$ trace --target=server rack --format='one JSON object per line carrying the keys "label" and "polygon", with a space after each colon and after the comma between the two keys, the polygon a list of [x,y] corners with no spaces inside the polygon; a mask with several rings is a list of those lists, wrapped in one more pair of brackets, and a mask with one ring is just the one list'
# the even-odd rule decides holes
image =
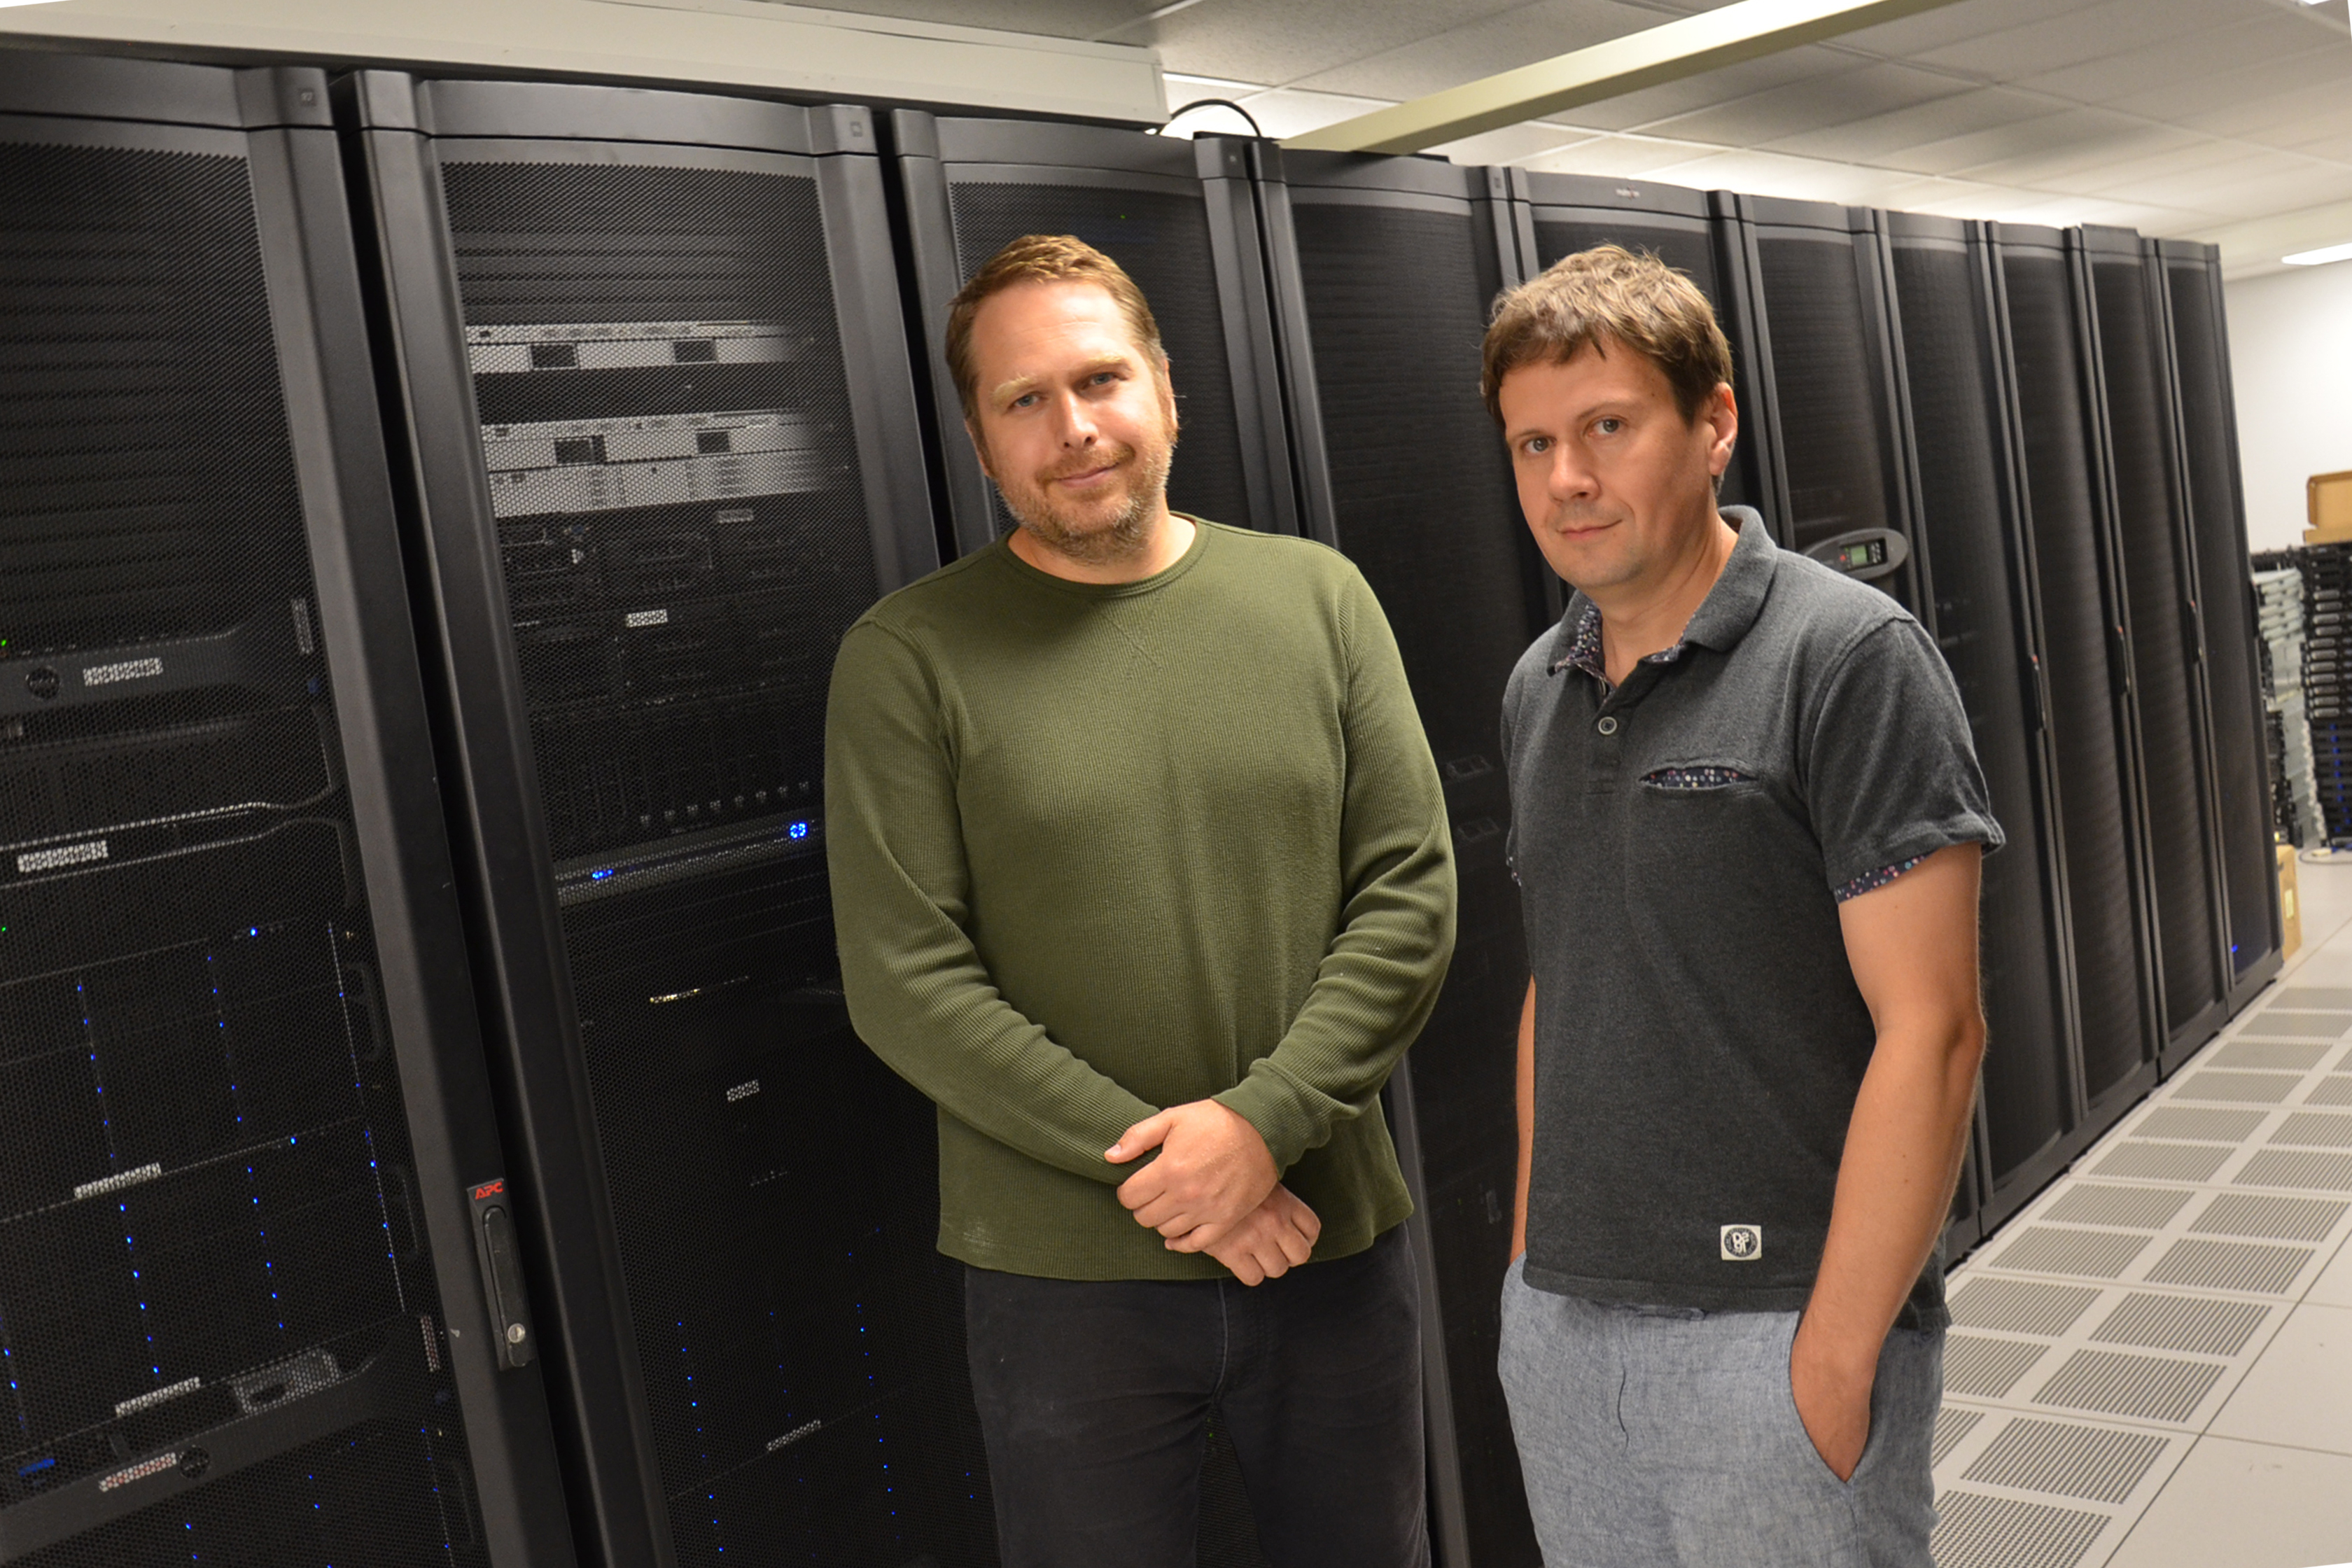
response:
{"label": "server rack", "polygon": [[2233,1015],[2281,969],[2284,937],[2273,857],[2268,773],[2254,595],[2251,579],[2218,252],[2212,246],[2174,241],[2149,242],[2150,260],[2160,275],[2193,552],[2196,564],[2214,762],[2227,986],[2225,1011]]}
{"label": "server rack", "polygon": [[1169,479],[1170,503],[1179,510],[1265,531],[1297,532],[1299,522],[1288,477],[1265,271],[1242,139],[1212,136],[1188,141],[1136,132],[1042,122],[945,118],[899,110],[889,121],[900,184],[956,553],[970,553],[1012,526],[963,432],[961,405],[943,359],[947,309],[964,279],[1005,244],[1029,233],[1070,233],[1105,251],[1129,272],[1151,304],[1170,360],[1183,433]]}
{"label": "server rack", "polygon": [[1397,1142],[1417,1211],[1410,1224],[1423,1268],[1424,1380],[1430,1433],[1433,1538],[1447,1565],[1539,1563],[1496,1360],[1516,1181],[1515,1040],[1528,968],[1517,891],[1503,853],[1510,802],[1496,739],[1503,689],[1517,658],[1558,611],[1557,585],[1524,526],[1506,449],[1480,395],[1481,345],[1489,301],[1519,279],[1514,221],[1503,173],[1420,159],[1289,152],[1264,143],[1253,149],[1281,344],[1288,424],[1307,531],[1352,558],[1384,605],[1444,784],[1456,842],[1459,935],[1444,996],[1389,1089]]}
{"label": "server rack", "polygon": [[2079,232],[2089,277],[2124,582],[2131,611],[2132,641],[2166,1029],[2162,1060],[2168,1071],[2217,1034],[2226,1017],[2227,973],[2212,735],[2205,682],[2205,637],[2163,330],[2164,292],[2137,233],[2088,226]]}
{"label": "server rack", "polygon": [[1753,315],[1749,253],[1732,229],[1716,223],[1717,209],[1727,198],[1672,185],[1515,169],[1508,171],[1514,222],[1526,272],[1540,273],[1570,253],[1607,242],[1654,255],[1692,279],[1711,302],[1733,350],[1735,397],[1744,427],[1719,493],[1720,502],[1755,507],[1780,538],[1787,488],[1779,472],[1779,447],[1769,437],[1756,377],[1764,327]]}
{"label": "server rack", "polygon": [[[2029,536],[2043,630],[2044,690],[2056,767],[2057,844],[2063,863],[2074,983],[2075,1032],[2081,1047],[2079,1126],[2066,1136],[2084,1142],[2106,1128],[2154,1082],[2163,1030],[2134,686],[2133,619],[2127,608],[2106,463],[2088,274],[2076,236],[2032,226],[1997,225],[1990,230],[2001,333],[2014,374],[2014,441],[2021,456]],[[1995,1168],[1986,1220],[1994,1224],[2032,1194],[2047,1173],[2029,1164],[2012,1173]]]}
{"label": "server rack", "polygon": [[1994,810],[2009,842],[1983,863],[1982,968],[1988,1032],[1974,1181],[1963,1183],[1954,1244],[1969,1242],[1987,1199],[2034,1192],[2087,1144],[2064,859],[2038,576],[2029,523],[2024,456],[2015,424],[2016,369],[2008,351],[1990,237],[1982,224],[1892,213],[1883,218],[1893,267],[1905,412],[1917,472],[1921,525],[1935,567],[1931,626],[1961,692]]}
{"label": "server rack", "polygon": [[1916,614],[1932,598],[1903,447],[1885,249],[1872,214],[1822,204],[1734,195],[1717,198],[1717,210],[1749,288],[1740,309],[1753,359],[1762,434],[1775,454],[1769,467],[1781,543],[1877,585]]}
{"label": "server rack", "polygon": [[224,69],[12,52],[0,57],[0,1072],[13,1128],[0,1167],[0,1305],[9,1389],[0,1463],[0,1558],[21,1563],[547,1563],[570,1555],[528,1302],[487,1295],[477,1237],[496,1240],[504,1167],[449,882],[325,79],[307,68]]}
{"label": "server rack", "polygon": [[383,332],[414,482],[412,542],[440,714],[439,740],[520,1179],[524,1253],[558,1368],[559,1421],[584,1552],[614,1568],[730,1562],[989,1562],[994,1536],[961,1351],[960,1278],[937,1254],[933,1112],[854,1038],[840,994],[824,872],[820,736],[836,639],[875,597],[934,563],[925,480],[900,446],[916,423],[873,127],[866,111],[550,84],[428,81],[373,71],[344,80],[339,99],[372,232]]}

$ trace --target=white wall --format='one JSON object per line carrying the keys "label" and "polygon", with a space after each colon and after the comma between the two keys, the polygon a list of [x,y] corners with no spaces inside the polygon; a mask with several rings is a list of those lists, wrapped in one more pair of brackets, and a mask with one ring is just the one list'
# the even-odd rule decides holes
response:
{"label": "white wall", "polygon": [[0,8],[0,44],[15,35],[47,39],[138,43],[167,57],[211,49],[329,64],[358,61],[600,75],[709,87],[740,84],[864,102],[877,100],[1016,110],[1156,124],[1166,118],[1165,87],[1152,49],[824,11],[754,0],[66,0]]}
{"label": "white wall", "polygon": [[2256,551],[2301,543],[2306,519],[2305,479],[2314,473],[2352,470],[2352,261],[2317,266],[2225,283],[2225,299],[2250,544]]}

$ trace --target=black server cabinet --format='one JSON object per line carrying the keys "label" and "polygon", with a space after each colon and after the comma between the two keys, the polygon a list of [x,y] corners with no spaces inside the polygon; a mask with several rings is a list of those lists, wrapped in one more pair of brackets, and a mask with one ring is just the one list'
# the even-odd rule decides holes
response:
{"label": "black server cabinet", "polygon": [[579,86],[434,81],[367,72],[342,84],[352,159],[363,180],[415,487],[415,549],[443,714],[442,742],[517,1160],[525,1258],[543,1318],[583,1552],[610,1566],[807,1562],[874,1566],[991,1561],[992,1528],[962,1362],[959,1279],[937,1255],[933,1113],[854,1038],[840,995],[824,872],[820,735],[837,637],[877,596],[934,564],[925,476],[904,446],[917,421],[872,123],[867,112]]}
{"label": "black server cabinet", "polygon": [[1983,862],[1981,962],[1988,1026],[1977,1191],[1962,1184],[1959,1241],[1967,1239],[1970,1203],[2029,1196],[2066,1164],[2085,1142],[2079,1037],[2072,972],[2069,910],[2033,541],[2029,531],[2024,458],[2015,424],[2016,375],[2001,325],[1997,276],[1985,226],[1947,218],[1890,214],[1883,219],[1891,254],[1906,418],[1917,472],[1920,523],[1934,565],[1931,627],[1960,689],[1994,810],[2009,843]]}
{"label": "black server cabinet", "polygon": [[1608,242],[1655,256],[1691,279],[1712,303],[1733,353],[1735,398],[1743,424],[1740,441],[1719,490],[1721,503],[1753,506],[1780,534],[1782,486],[1776,477],[1777,450],[1766,434],[1756,383],[1755,322],[1751,319],[1748,250],[1736,242],[1736,232],[1715,222],[1716,201],[1704,193],[1665,184],[1514,169],[1508,172],[1520,250],[1529,274],[1539,273],[1571,253]]}
{"label": "black server cabinet", "polygon": [[1717,205],[1749,289],[1741,310],[1759,396],[1754,423],[1771,449],[1772,505],[1766,508],[1781,543],[1877,585],[1916,614],[1929,596],[1900,427],[1884,243],[1868,212],[1816,203],[1740,195],[1718,198]]}
{"label": "black server cabinet", "polygon": [[2264,736],[2256,616],[2251,577],[2218,250],[2202,244],[2160,240],[2152,246],[2164,289],[2194,559],[2196,563],[2212,740],[2227,957],[2228,1012],[2235,1013],[2280,970],[2283,942],[2269,807],[2271,785]]}
{"label": "black server cabinet", "polygon": [[228,70],[7,51],[0,57],[0,1087],[12,1128],[0,1165],[1,1558],[17,1563],[524,1564],[565,1562],[570,1550],[528,1304],[514,1297],[494,1322],[478,1261],[476,1191],[504,1176],[436,793],[326,81],[311,69]]}
{"label": "black server cabinet", "polygon": [[1182,430],[1168,488],[1172,508],[1217,521],[1281,533],[1299,531],[1287,472],[1265,270],[1243,140],[1210,136],[1192,141],[1129,131],[1043,122],[943,118],[900,110],[889,122],[904,196],[913,277],[957,554],[979,549],[1012,525],[964,433],[961,406],[943,358],[947,309],[964,279],[1006,243],[1031,233],[1073,234],[1118,260],[1150,300],[1168,353]]}
{"label": "black server cabinet", "polygon": [[[2153,1083],[2163,1032],[2133,677],[2132,637],[2105,452],[2089,280],[2075,237],[2050,228],[2000,224],[1991,230],[2005,336],[2014,375],[2016,435],[2023,462],[2029,530],[2043,634],[2044,689],[2057,768],[2058,843],[2064,866],[2085,1136],[2103,1131]],[[1997,1168],[1990,1219],[2004,1198]],[[2012,1196],[2021,1202],[2036,1184],[2019,1180]]]}
{"label": "black server cabinet", "polygon": [[2219,866],[2213,753],[2203,667],[2205,640],[2163,329],[2164,292],[2138,235],[2126,230],[2087,226],[2079,232],[2090,283],[2122,574],[2127,596],[2161,977],[2167,1071],[2214,1036],[2226,1017],[2225,912]]}
{"label": "black server cabinet", "polygon": [[1309,535],[1338,546],[1360,566],[1391,622],[1445,787],[1460,882],[1457,947],[1439,1006],[1390,1086],[1399,1152],[1413,1188],[1415,1247],[1423,1266],[1424,1361],[1431,1439],[1433,1539],[1448,1568],[1539,1563],[1496,1360],[1516,1180],[1515,1037],[1528,971],[1517,890],[1503,855],[1509,804],[1497,739],[1502,692],[1517,658],[1554,614],[1553,582],[1524,524],[1504,443],[1479,395],[1481,347],[1489,301],[1519,277],[1504,174],[1428,160],[1277,151],[1255,148],[1302,511]]}

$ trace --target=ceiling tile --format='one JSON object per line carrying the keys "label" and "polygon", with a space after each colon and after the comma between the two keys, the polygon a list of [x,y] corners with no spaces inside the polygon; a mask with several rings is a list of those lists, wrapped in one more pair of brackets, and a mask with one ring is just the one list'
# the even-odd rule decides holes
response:
{"label": "ceiling tile", "polygon": [[2139,97],[2171,85],[2198,81],[2210,73],[2268,66],[2309,49],[2309,41],[2292,17],[2232,19],[2189,36],[2148,43],[2098,60],[2014,79],[2019,87],[2088,103],[2105,103],[2118,98]]}
{"label": "ceiling tile", "polygon": [[[1121,36],[1118,41],[1154,44],[1166,68],[1288,87],[1306,84],[1309,78],[1384,55],[1446,51],[1448,36],[1507,13],[1540,10],[1517,0],[1207,0]],[[1633,30],[1654,21],[1654,15],[1613,4],[1613,0],[1587,0],[1627,17],[1622,30]],[[1560,50],[1528,43],[1519,64]],[[1398,98],[1426,88],[1401,93],[1381,89],[1370,95]],[[1363,90],[1353,84],[1315,83],[1342,90]]]}
{"label": "ceiling tile", "polygon": [[1328,66],[1285,79],[1282,84],[1402,99],[1424,95],[1654,26],[1668,19],[1648,8],[1614,0],[1537,0],[1458,25],[1441,34],[1380,47],[1359,47]]}
{"label": "ceiling tile", "polygon": [[1715,150],[1642,138],[1611,136],[1525,161],[1525,167],[1540,171],[1621,176],[1647,176],[1659,168],[1688,163]]}
{"label": "ceiling tile", "polygon": [[1465,165],[1510,163],[1552,153],[1594,140],[1597,133],[1590,130],[1528,121],[1426,150]]}
{"label": "ceiling tile", "polygon": [[2021,117],[2038,117],[2052,112],[2046,102],[1996,88],[1976,88],[1923,103],[1775,140],[1767,143],[1772,150],[1867,163],[1916,147],[1944,142],[1961,136],[1995,130]]}
{"label": "ceiling tile", "polygon": [[2081,149],[2087,157],[2102,147],[2121,147],[2116,157],[2128,156],[2135,139],[2147,130],[2143,121],[2091,110],[2052,110],[2036,117],[2021,117],[2009,123],[1906,149],[1890,155],[1888,162],[1922,173],[1950,174],[1971,173],[1993,181],[2005,177],[1984,172],[2012,160],[2043,157],[2059,149]]}
{"label": "ceiling tile", "polygon": [[1259,122],[1265,134],[1277,140],[1300,134],[1388,106],[1384,100],[1353,99],[1333,94],[1302,92],[1286,89],[1274,89],[1234,97]]}
{"label": "ceiling tile", "polygon": [[1916,58],[1983,37],[2105,5],[2109,0],[1968,0],[1848,34],[1840,42],[1846,47],[1885,57]]}
{"label": "ceiling tile", "polygon": [[[2160,39],[2201,30],[2215,24],[2215,8],[2210,0],[2107,0],[1948,46],[1922,50],[1910,58],[1919,63],[1967,71],[1989,80],[2006,81],[2061,67],[2095,60]],[[2254,0],[2241,0],[2235,9],[2249,12],[2258,8]]]}
{"label": "ceiling tile", "polygon": [[1891,62],[1857,64],[1842,73],[1816,75],[1653,123],[1649,128],[1660,133],[1739,145],[1763,144],[1968,93],[1967,84]]}

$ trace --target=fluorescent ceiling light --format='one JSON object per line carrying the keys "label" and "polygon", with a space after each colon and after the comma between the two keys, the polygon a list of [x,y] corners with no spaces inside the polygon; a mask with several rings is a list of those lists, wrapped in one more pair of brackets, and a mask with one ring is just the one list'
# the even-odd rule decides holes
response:
{"label": "fluorescent ceiling light", "polygon": [[[51,3],[57,3],[57,0],[0,0],[0,8],[5,8],[9,6],[33,5]],[[2324,0],[2318,0],[2318,3],[2324,3]]]}
{"label": "fluorescent ceiling light", "polygon": [[2302,252],[2283,257],[2282,261],[2286,264],[2303,266],[2319,265],[2352,259],[2352,242]]}

